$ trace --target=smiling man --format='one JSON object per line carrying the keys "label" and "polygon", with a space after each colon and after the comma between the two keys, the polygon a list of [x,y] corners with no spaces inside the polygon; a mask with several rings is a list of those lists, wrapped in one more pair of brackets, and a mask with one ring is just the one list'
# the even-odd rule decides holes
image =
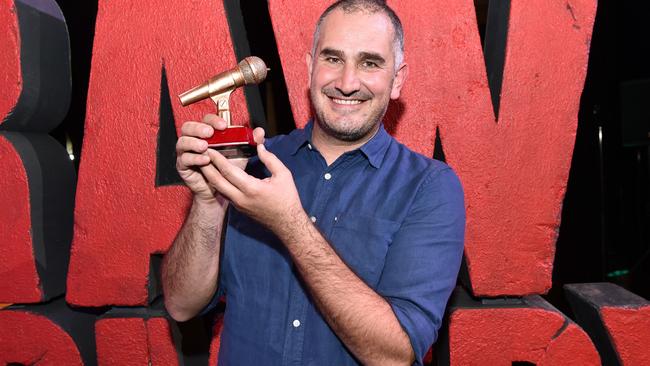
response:
{"label": "smiling man", "polygon": [[215,115],[207,115],[202,122],[185,122],[177,145],[179,173],[195,196],[188,218],[163,262],[163,282],[166,306],[172,317],[181,322],[209,309],[225,294],[227,301],[219,360],[219,365],[353,365],[358,364],[393,365],[421,364],[423,356],[436,338],[448,297],[453,289],[462,255],[465,216],[461,185],[452,170],[444,164],[417,154],[395,141],[383,128],[382,120],[390,100],[398,98],[409,71],[403,60],[403,30],[399,19],[383,1],[343,0],[328,7],[318,21],[312,50],[306,57],[309,74],[309,89],[315,116],[304,129],[265,140],[263,130],[255,129],[259,155],[249,161],[227,160],[201,140],[227,124]]}

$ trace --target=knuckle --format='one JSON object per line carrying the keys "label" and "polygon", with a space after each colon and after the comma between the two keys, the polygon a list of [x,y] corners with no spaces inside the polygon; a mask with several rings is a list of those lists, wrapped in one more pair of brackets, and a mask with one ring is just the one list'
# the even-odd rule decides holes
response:
{"label": "knuckle", "polygon": [[227,169],[222,169],[219,171],[222,176],[226,179],[228,179],[232,177],[232,173],[229,169],[225,168]]}
{"label": "knuckle", "polygon": [[181,131],[182,135],[189,135],[191,134],[193,129],[196,124],[197,123],[192,121],[188,121],[184,123],[183,123],[181,127]]}
{"label": "knuckle", "polygon": [[181,136],[177,141],[176,148],[177,146],[177,150],[182,151],[187,150],[187,147],[189,138],[186,136]]}
{"label": "knuckle", "polygon": [[184,136],[180,136],[182,137],[179,137],[176,143],[176,151],[182,151],[184,146]]}
{"label": "knuckle", "polygon": [[188,154],[185,154],[181,155],[179,160],[181,165],[186,168],[191,165],[192,165],[192,163],[190,159],[190,155],[189,157]]}
{"label": "knuckle", "polygon": [[247,188],[247,193],[251,195],[252,196],[257,196],[259,195],[261,190],[259,189],[261,188],[256,185],[252,185]]}
{"label": "knuckle", "polygon": [[214,120],[217,116],[215,114],[211,113],[208,113],[203,116],[202,122],[207,123],[209,123]]}

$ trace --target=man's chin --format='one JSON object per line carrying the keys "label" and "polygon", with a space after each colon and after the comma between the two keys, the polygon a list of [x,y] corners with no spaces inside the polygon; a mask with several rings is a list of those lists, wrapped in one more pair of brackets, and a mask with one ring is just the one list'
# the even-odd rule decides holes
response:
{"label": "man's chin", "polygon": [[361,128],[346,128],[338,127],[331,123],[321,122],[320,120],[316,120],[320,128],[328,135],[338,140],[348,142],[354,142],[362,140],[373,130],[374,124],[367,126],[363,123]]}

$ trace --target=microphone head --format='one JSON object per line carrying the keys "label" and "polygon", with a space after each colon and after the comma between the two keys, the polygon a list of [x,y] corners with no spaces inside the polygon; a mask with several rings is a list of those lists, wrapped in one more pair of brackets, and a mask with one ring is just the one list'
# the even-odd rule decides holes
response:
{"label": "microphone head", "polygon": [[257,84],[261,82],[266,78],[267,72],[267,67],[262,59],[258,57],[254,56],[249,56],[240,61],[238,65],[241,72],[243,76],[245,84]]}

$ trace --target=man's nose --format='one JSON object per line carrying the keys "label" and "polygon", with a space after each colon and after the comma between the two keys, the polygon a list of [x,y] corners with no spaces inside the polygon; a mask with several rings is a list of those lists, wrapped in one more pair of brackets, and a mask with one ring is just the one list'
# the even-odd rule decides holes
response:
{"label": "man's nose", "polygon": [[354,64],[346,63],[343,68],[339,79],[336,85],[340,92],[345,95],[349,95],[359,90],[360,88],[360,81],[358,73],[358,70]]}

